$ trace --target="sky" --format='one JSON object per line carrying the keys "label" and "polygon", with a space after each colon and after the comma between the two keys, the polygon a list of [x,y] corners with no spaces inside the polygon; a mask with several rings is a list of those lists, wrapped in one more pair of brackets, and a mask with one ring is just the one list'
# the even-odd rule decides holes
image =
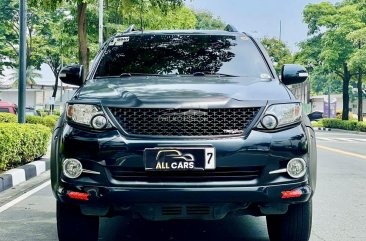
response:
{"label": "sky", "polygon": [[[290,48],[292,52],[298,50],[296,43],[306,39],[307,37],[307,25],[303,23],[303,18],[302,13],[305,6],[310,3],[319,3],[325,1],[319,0],[189,0],[185,3],[192,8],[198,10],[207,10],[211,12],[216,16],[220,16],[224,22],[232,24],[239,30],[247,33],[257,38],[266,37],[274,37],[279,38],[280,28],[280,21],[282,24],[282,39]],[[339,0],[328,0],[333,3],[339,2]]]}

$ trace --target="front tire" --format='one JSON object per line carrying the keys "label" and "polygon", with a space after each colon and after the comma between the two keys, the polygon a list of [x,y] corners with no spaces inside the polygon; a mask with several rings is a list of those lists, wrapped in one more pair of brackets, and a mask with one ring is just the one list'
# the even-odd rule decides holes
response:
{"label": "front tire", "polygon": [[97,241],[99,232],[99,217],[95,216],[87,216],[82,214],[79,207],[75,205],[72,205],[60,202],[57,201],[57,225],[59,241]]}
{"label": "front tire", "polygon": [[313,202],[309,201],[305,203],[289,205],[287,213],[282,215],[267,215],[267,226],[269,237],[271,241],[308,241],[310,237],[312,221],[312,203]]}

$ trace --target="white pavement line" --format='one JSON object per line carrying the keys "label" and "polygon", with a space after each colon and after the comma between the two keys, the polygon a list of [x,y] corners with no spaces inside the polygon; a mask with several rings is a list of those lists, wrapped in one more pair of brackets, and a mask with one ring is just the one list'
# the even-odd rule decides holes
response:
{"label": "white pavement line", "polygon": [[36,172],[37,176],[42,173],[46,171],[46,165],[45,161],[33,161],[35,162],[31,162],[31,163],[27,165],[34,165],[36,168]]}
{"label": "white pavement line", "polygon": [[27,192],[13,200],[8,203],[7,203],[0,207],[0,213],[4,212],[5,211],[13,206],[29,197],[37,192],[41,190],[49,185],[50,185],[51,181],[50,180],[33,189]]}
{"label": "white pavement line", "polygon": [[10,174],[12,177],[12,185],[14,186],[25,181],[26,181],[26,179],[25,170],[23,169],[14,169],[10,170],[4,173],[6,174]]}
{"label": "white pavement line", "polygon": [[351,139],[356,140],[362,142],[366,142],[366,139],[355,138],[351,138]]}
{"label": "white pavement line", "polygon": [[353,142],[355,141],[349,138],[334,138],[334,140],[336,140],[348,142]]}
{"label": "white pavement line", "polygon": [[331,141],[333,139],[322,137],[316,137],[317,141],[318,140]]}

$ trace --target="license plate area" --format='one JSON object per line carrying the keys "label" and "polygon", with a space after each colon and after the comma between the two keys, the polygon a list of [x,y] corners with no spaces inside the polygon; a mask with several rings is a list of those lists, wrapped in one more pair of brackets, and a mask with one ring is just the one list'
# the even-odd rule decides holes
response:
{"label": "license plate area", "polygon": [[214,170],[216,167],[216,153],[214,147],[165,147],[163,148],[146,148],[144,151],[144,155],[145,171],[195,171]]}

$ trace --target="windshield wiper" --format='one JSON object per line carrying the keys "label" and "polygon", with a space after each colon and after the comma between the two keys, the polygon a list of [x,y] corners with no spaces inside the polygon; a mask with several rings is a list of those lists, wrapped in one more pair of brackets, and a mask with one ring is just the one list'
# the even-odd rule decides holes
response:
{"label": "windshield wiper", "polygon": [[171,75],[159,74],[143,73],[123,73],[119,75],[103,76],[96,76],[95,79],[99,79],[112,78],[122,78],[136,76],[155,76],[159,77],[172,76],[177,76],[175,75]]}
{"label": "windshield wiper", "polygon": [[164,76],[166,75],[160,74],[144,73],[123,73],[118,77],[124,77],[139,76]]}
{"label": "windshield wiper", "polygon": [[227,74],[219,73],[203,72],[197,72],[193,73],[193,76],[204,76],[208,75],[211,76],[226,77],[239,77],[239,76]]}

